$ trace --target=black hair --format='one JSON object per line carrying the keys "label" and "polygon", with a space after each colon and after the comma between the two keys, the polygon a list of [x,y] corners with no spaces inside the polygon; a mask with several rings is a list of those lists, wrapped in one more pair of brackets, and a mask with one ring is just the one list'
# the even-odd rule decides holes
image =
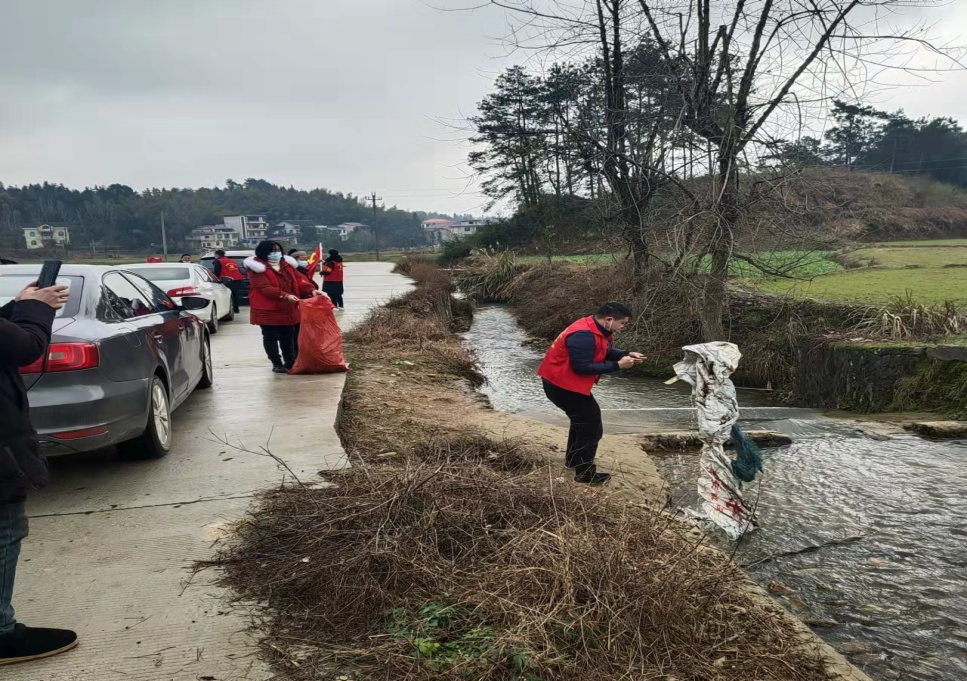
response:
{"label": "black hair", "polygon": [[328,255],[332,256],[336,256],[339,255],[339,254],[338,250],[334,249],[330,249],[328,252]]}
{"label": "black hair", "polygon": [[299,251],[299,249],[295,248],[293,248],[288,251],[287,255],[291,256],[295,253]]}
{"label": "black hair", "polygon": [[223,257],[227,254],[226,253],[224,249],[219,249],[214,252],[215,256],[219,257]]}
{"label": "black hair", "polygon": [[282,245],[278,242],[265,240],[267,241],[262,241],[255,247],[255,256],[264,261],[268,261],[268,255],[272,252],[274,247],[278,246],[280,251],[284,252]]}
{"label": "black hair", "polygon": [[191,254],[187,253],[183,253],[181,256],[182,258],[187,257],[192,257]]}
{"label": "black hair", "polygon": [[627,319],[631,317],[632,313],[629,307],[623,303],[619,302],[607,302],[599,307],[596,313],[597,318],[604,318],[611,317],[617,319]]}

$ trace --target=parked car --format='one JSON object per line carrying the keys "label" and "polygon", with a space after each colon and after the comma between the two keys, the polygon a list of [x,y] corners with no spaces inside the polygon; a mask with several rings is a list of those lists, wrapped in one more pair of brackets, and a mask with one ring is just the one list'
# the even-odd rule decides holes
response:
{"label": "parked car", "polygon": [[[244,260],[255,255],[254,250],[226,250],[226,256],[232,259],[237,263],[244,278],[243,283],[239,290],[240,300],[240,304],[248,304],[249,281],[247,269],[244,264]],[[214,263],[216,259],[214,253],[210,253],[203,255],[200,259],[199,264],[209,270],[214,271]]]}
{"label": "parked car", "polygon": [[[67,305],[56,313],[50,350],[44,358],[19,370],[28,390],[31,419],[38,432],[45,452],[51,455],[70,454],[118,444],[121,454],[135,458],[158,458],[168,453],[172,440],[171,413],[184,402],[195,389],[212,387],[213,373],[208,327],[194,313],[210,305],[208,299],[184,295],[177,304],[155,285],[134,273],[111,267],[63,265],[58,282],[70,286]],[[7,303],[38,277],[41,265],[6,265],[0,268],[0,306]]]}
{"label": "parked car", "polygon": [[181,297],[190,296],[205,298],[210,304],[204,309],[193,312],[201,319],[206,322],[211,333],[217,333],[220,320],[233,321],[235,316],[230,289],[217,278],[213,272],[200,265],[187,263],[139,263],[121,266],[126,270],[136,273],[160,287],[176,304],[180,304]]}

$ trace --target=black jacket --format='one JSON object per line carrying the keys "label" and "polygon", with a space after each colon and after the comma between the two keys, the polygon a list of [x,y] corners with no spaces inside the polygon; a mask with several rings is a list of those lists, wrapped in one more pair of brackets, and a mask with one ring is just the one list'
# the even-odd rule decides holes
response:
{"label": "black jacket", "polygon": [[[595,363],[594,358],[596,347],[595,335],[590,331],[578,331],[569,335],[566,340],[566,345],[571,366],[575,373],[582,375],[597,375],[615,372],[619,371],[618,361],[629,353],[613,347],[609,349],[603,361]],[[599,324],[598,327],[605,336],[609,337],[613,334]]]}
{"label": "black jacket", "polygon": [[48,349],[55,310],[47,304],[37,301],[11,302],[0,309],[0,504],[25,500],[28,489],[42,487],[50,480],[46,460],[39,451],[36,433],[29,419],[29,406],[26,389],[18,371],[19,367],[33,363],[45,355]]}

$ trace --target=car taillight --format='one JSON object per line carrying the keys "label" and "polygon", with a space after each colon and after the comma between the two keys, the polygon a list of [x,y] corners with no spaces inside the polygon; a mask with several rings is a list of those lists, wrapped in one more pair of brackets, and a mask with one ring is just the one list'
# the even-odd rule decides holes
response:
{"label": "car taillight", "polygon": [[99,352],[96,344],[86,343],[54,343],[49,346],[47,355],[34,363],[20,368],[20,373],[26,374],[35,373],[73,371],[94,368],[99,365]]}
{"label": "car taillight", "polygon": [[172,289],[167,292],[167,295],[172,298],[199,296],[201,292],[195,287],[191,286],[189,287],[185,287]]}

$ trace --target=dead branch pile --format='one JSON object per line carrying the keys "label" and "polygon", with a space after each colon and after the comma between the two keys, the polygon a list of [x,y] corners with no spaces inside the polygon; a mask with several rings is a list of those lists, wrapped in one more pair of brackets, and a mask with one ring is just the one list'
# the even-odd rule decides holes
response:
{"label": "dead branch pile", "polygon": [[593,680],[629,679],[728,680],[770,679],[809,680],[828,679],[823,661],[797,647],[797,637],[783,618],[751,601],[741,574],[718,556],[697,546],[699,539],[681,533],[663,516],[631,507],[600,492],[558,482],[545,467],[517,475],[453,458],[452,453],[437,451],[431,462],[398,468],[358,468],[339,475],[331,488],[285,489],[267,498],[261,510],[239,525],[239,541],[221,555],[226,581],[243,598],[267,603],[272,614],[268,653],[294,679],[325,679],[336,670],[364,679]]}

